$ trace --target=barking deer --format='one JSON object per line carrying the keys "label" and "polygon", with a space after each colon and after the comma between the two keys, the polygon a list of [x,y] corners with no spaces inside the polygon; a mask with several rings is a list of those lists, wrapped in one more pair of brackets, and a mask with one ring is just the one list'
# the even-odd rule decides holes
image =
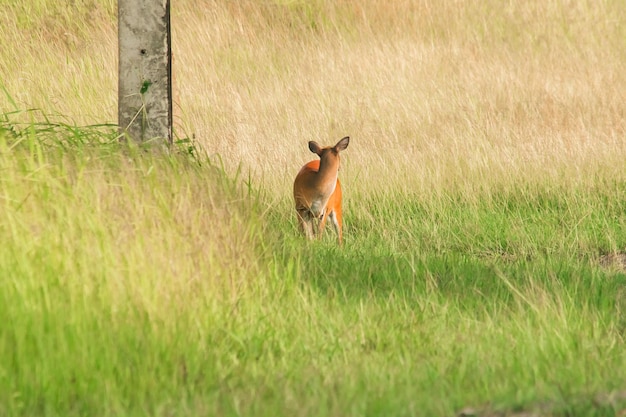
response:
{"label": "barking deer", "polygon": [[300,227],[308,238],[321,237],[327,219],[329,216],[337,234],[339,244],[342,245],[342,195],[340,182],[338,178],[338,172],[340,164],[340,152],[346,149],[349,143],[349,137],[344,137],[333,147],[322,147],[314,141],[309,142],[309,149],[321,158],[317,160],[310,161],[301,168],[295,179],[293,189],[296,209]]}

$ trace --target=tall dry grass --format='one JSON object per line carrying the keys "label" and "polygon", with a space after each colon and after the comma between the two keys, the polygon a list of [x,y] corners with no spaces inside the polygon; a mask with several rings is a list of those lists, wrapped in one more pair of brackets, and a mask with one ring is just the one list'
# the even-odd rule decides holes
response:
{"label": "tall dry grass", "polygon": [[[617,1],[581,2],[562,1],[538,2],[407,1],[403,2],[366,1],[225,1],[195,2],[183,0],[173,2],[173,38],[177,131],[182,135],[192,135],[212,154],[220,154],[230,170],[241,164],[279,197],[287,194],[294,172],[311,157],[305,143],[312,139],[328,144],[345,135],[353,136],[352,146],[346,154],[343,175],[350,191],[365,192],[372,189],[423,194],[452,187],[470,190],[521,181],[574,183],[598,176],[620,177],[626,154],[626,77],[623,70],[626,59],[626,6]],[[2,10],[3,56],[16,56],[0,63],[3,84],[16,102],[0,97],[0,109],[36,107],[74,117],[79,122],[116,121],[116,55],[115,2],[96,0],[83,1],[72,13],[48,0],[39,0],[28,5],[12,2]]]}
{"label": "tall dry grass", "polygon": [[42,109],[47,113],[57,113],[72,118],[79,124],[92,123],[115,122],[117,101],[117,57],[117,33],[114,20],[116,2],[107,0],[90,0],[78,2],[72,5],[45,0],[35,0],[27,2],[5,1],[0,9],[0,35],[4,41],[0,44],[0,89],[5,89],[7,94],[0,93],[0,112],[4,112],[34,108]]}
{"label": "tall dry grass", "polygon": [[222,153],[230,161],[242,161],[283,193],[299,164],[310,157],[305,142],[312,139],[331,142],[345,134],[353,137],[344,175],[351,190],[388,189],[427,193],[435,189],[524,181],[582,181],[596,174],[604,176],[621,175],[626,149],[624,111],[626,79],[623,74],[625,39],[623,27],[625,7],[617,2],[597,2],[584,5],[567,2],[526,2],[522,4],[494,2],[336,2],[235,2],[212,3],[199,10],[179,8],[175,16],[188,24],[176,27],[174,39],[177,50],[177,77],[183,121],[212,152]]}

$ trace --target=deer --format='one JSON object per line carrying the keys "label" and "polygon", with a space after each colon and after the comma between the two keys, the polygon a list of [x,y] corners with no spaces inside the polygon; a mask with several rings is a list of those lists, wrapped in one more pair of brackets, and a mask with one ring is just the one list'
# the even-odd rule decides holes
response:
{"label": "deer", "polygon": [[350,138],[346,136],[335,145],[331,147],[323,147],[313,140],[308,143],[309,150],[319,156],[320,160],[313,160],[302,166],[295,179],[293,189],[296,210],[300,228],[309,240],[321,237],[328,217],[330,217],[338,238],[338,244],[342,246],[342,192],[338,174],[340,166],[340,152],[345,150],[348,146]]}

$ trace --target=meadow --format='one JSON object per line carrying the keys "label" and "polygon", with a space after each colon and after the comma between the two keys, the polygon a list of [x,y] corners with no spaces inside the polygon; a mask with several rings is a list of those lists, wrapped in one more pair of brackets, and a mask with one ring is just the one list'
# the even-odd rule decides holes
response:
{"label": "meadow", "polygon": [[[172,2],[176,141],[169,152],[154,151],[149,145],[119,143],[117,132],[116,1],[86,0],[71,2],[1,0],[0,6],[0,317],[0,416],[621,416],[626,410],[626,3],[620,1],[465,1],[299,0]],[[331,227],[320,241],[307,242],[298,232],[290,187],[301,165],[315,157],[306,146],[310,139],[329,146],[344,136],[352,137],[339,171],[344,191],[344,246],[338,247]]]}

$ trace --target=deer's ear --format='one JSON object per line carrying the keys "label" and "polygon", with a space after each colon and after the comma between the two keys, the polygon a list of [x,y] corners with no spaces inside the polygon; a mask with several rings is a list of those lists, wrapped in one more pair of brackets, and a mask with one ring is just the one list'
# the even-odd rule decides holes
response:
{"label": "deer's ear", "polygon": [[338,151],[342,151],[346,149],[348,146],[350,138],[347,136],[342,139],[335,145],[335,149]]}
{"label": "deer's ear", "polygon": [[314,141],[310,141],[309,143],[309,147],[310,151],[319,155],[320,156],[321,156],[322,148],[318,143]]}

